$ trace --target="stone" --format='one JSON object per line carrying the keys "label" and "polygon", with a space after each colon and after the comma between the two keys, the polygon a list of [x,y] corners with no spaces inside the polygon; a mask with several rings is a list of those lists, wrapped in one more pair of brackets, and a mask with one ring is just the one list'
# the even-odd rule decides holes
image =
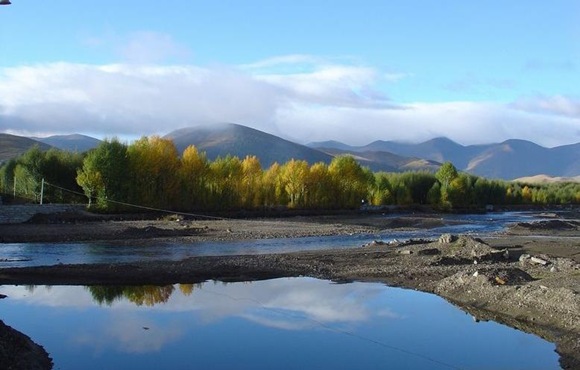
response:
{"label": "stone", "polygon": [[521,256],[520,254],[519,261],[521,262],[525,262],[531,258],[532,257],[528,254],[522,254]]}
{"label": "stone", "polygon": [[456,240],[456,237],[451,234],[447,233],[445,234],[443,234],[439,237],[438,242],[442,244],[446,244],[451,243]]}
{"label": "stone", "polygon": [[542,265],[544,266],[548,264],[548,261],[545,260],[541,258],[537,257],[531,257],[531,259],[530,259],[532,263]]}

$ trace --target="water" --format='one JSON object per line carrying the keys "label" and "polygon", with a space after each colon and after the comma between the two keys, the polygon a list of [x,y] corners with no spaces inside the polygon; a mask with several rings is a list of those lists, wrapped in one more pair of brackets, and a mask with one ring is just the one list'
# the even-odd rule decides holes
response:
{"label": "water", "polygon": [[[435,238],[444,233],[480,235],[502,231],[509,224],[515,222],[527,222],[538,219],[532,213],[515,212],[468,215],[443,215],[444,226],[426,230],[398,231],[385,230],[372,234],[364,234],[316,237],[250,240],[245,240],[230,242],[162,243],[143,245],[117,245],[105,242],[97,243],[9,243],[0,245],[0,268],[7,267],[37,266],[41,265],[102,263],[131,262],[142,260],[178,260],[195,256],[276,253],[323,249],[349,248],[359,246],[375,240],[389,241],[416,238]],[[390,215],[376,217],[399,217]]]}
{"label": "water", "polygon": [[473,318],[435,295],[370,283],[337,284],[310,278],[286,278],[248,283],[231,283],[207,282],[200,285],[173,285],[162,287],[102,287],[58,286],[48,287],[0,286],[0,292],[9,296],[0,302],[0,317],[7,324],[25,333],[47,350],[54,359],[56,369],[269,369],[554,369],[559,368],[554,345],[539,338],[492,322],[475,322]]}

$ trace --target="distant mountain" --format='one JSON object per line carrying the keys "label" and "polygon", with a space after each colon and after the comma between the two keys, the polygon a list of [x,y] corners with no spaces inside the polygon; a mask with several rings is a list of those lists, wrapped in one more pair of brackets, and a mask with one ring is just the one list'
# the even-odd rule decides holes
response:
{"label": "distant mountain", "polygon": [[485,177],[511,179],[542,174],[554,177],[573,177],[580,174],[580,143],[574,145],[551,148],[546,148],[530,142],[521,140],[509,140],[490,147],[471,158],[465,170]]}
{"label": "distant mountain", "polygon": [[552,177],[544,175],[537,175],[533,176],[518,178],[513,181],[525,183],[534,184],[557,183],[562,182],[576,182],[580,183],[580,176],[570,177]]}
{"label": "distant mountain", "polygon": [[197,126],[180,129],[172,132],[163,137],[172,140],[180,153],[190,145],[194,145],[201,151],[205,151],[209,159],[213,160],[219,156],[224,157],[229,154],[243,159],[248,155],[254,155],[258,157],[263,168],[268,168],[273,162],[284,163],[292,159],[306,160],[310,164],[321,162],[330,163],[332,156],[315,149],[286,140],[270,134],[241,125],[229,123]]}
{"label": "distant mountain", "polygon": [[59,135],[51,136],[43,138],[33,138],[36,140],[60,149],[68,151],[79,152],[84,152],[88,150],[92,149],[98,146],[102,142],[95,138],[79,134],[72,134],[70,135]]}
{"label": "distant mountain", "polygon": [[375,172],[380,171],[390,172],[413,171],[421,171],[436,172],[441,164],[439,162],[417,158],[400,156],[389,152],[379,151],[363,151],[359,152],[351,150],[331,149],[327,149],[321,148],[321,150],[334,156],[343,155],[352,155],[362,165],[368,167]]}
{"label": "distant mountain", "polygon": [[[543,174],[550,176],[574,177],[580,175],[580,143],[552,148],[546,148],[528,141],[520,140],[508,140],[502,143],[479,145],[463,146],[445,138],[436,138],[425,142],[417,144],[400,143],[389,141],[377,141],[365,146],[355,147],[349,147],[352,152],[383,151],[403,156],[421,158],[442,163],[446,161],[452,162],[458,169],[484,177],[505,179],[509,180],[521,177]],[[324,142],[320,149],[327,150],[329,146],[345,151],[345,144],[333,142]]]}
{"label": "distant mountain", "polygon": [[[196,126],[173,131],[164,137],[172,139],[178,151],[182,152],[188,145],[194,145],[201,151],[205,151],[210,159],[214,159],[220,156],[224,157],[229,154],[242,158],[248,155],[256,155],[265,169],[275,162],[282,164],[292,159],[305,160],[311,164],[318,162],[330,163],[335,156],[346,154],[353,155],[363,166],[367,166],[374,171],[384,171],[397,172],[411,170],[419,170],[436,171],[440,164],[435,162],[416,158],[409,158],[385,152],[375,151],[360,152],[338,149],[314,149],[303,145],[297,144],[267,133],[244,126],[233,124],[222,124],[211,126]],[[343,148],[349,148],[349,145],[333,142]]]}
{"label": "distant mountain", "polygon": [[39,142],[35,140],[29,138],[13,135],[0,133],[0,163],[9,159],[14,158],[22,154],[37,144],[41,150],[47,150],[51,148],[51,146],[47,144]]}

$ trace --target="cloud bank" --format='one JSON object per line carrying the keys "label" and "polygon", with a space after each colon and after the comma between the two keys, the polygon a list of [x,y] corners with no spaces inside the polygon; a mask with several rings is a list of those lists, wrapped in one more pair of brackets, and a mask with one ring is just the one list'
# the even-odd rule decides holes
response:
{"label": "cloud bank", "polygon": [[202,123],[231,122],[245,125],[303,143],[326,140],[337,140],[354,145],[362,145],[375,140],[421,141],[442,135],[463,144],[498,142],[512,138],[531,140],[547,147],[580,142],[580,99],[570,96],[531,96],[504,103],[459,101],[438,103],[420,102],[400,104],[391,100],[384,91],[408,76],[401,74],[390,74],[347,60],[327,60],[301,55],[291,55],[239,66],[154,65],[132,64],[91,65],[67,63],[55,63],[0,69],[0,132],[22,135],[42,135],[80,133],[101,137],[136,137],[155,134],[163,135],[175,129]]}

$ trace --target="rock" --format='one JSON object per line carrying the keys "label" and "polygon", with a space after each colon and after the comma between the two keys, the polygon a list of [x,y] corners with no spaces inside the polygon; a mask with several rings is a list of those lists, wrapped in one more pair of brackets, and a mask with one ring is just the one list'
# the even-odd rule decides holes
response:
{"label": "rock", "polygon": [[521,254],[519,258],[519,262],[525,262],[531,258],[532,257],[528,254]]}
{"label": "rock", "polygon": [[441,254],[441,251],[439,249],[435,248],[428,248],[426,249],[421,249],[417,251],[417,255],[437,255]]}
{"label": "rock", "polygon": [[541,258],[537,257],[531,257],[531,259],[530,259],[532,263],[542,265],[544,266],[548,264],[548,261],[545,260]]}
{"label": "rock", "polygon": [[445,234],[443,234],[439,237],[438,242],[442,244],[446,244],[451,243],[456,240],[456,237],[451,234],[447,233]]}
{"label": "rock", "polygon": [[557,268],[554,266],[552,266],[550,270],[550,272],[555,273],[553,272],[557,272],[559,271],[558,268]]}
{"label": "rock", "polygon": [[477,277],[479,274],[479,272],[477,271],[475,271],[472,276],[475,277]]}
{"label": "rock", "polygon": [[363,245],[363,247],[367,247],[380,246],[388,244],[382,241],[374,240],[370,242]]}
{"label": "rock", "polygon": [[399,251],[399,254],[406,255],[410,255],[414,252],[413,251],[406,249]]}
{"label": "rock", "polygon": [[8,297],[7,296],[3,294],[0,294],[0,299],[4,299]]}
{"label": "rock", "polygon": [[509,260],[510,256],[508,248],[507,250],[506,248],[503,252],[503,257],[507,260]]}

